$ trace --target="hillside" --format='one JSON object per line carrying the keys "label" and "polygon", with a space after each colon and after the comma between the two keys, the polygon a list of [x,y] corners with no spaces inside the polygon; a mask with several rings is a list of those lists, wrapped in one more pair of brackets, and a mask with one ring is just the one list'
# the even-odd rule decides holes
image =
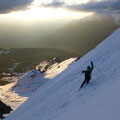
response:
{"label": "hillside", "polygon": [[[60,48],[58,49],[65,50],[71,52],[73,52],[80,55],[81,56],[85,55],[88,52],[105,39],[110,35],[119,27],[111,17],[106,17],[97,15],[93,15],[79,20],[74,21],[63,27],[59,29],[55,32],[52,34],[51,34],[44,38],[41,45],[43,45],[47,47],[56,48]],[[39,45],[41,42],[36,43]]]}
{"label": "hillside", "polygon": [[[119,113],[120,109],[120,86],[119,88],[120,82],[120,68],[119,70],[120,64],[120,29],[119,29],[109,37],[86,55],[79,60],[80,61],[75,62],[64,71],[53,79],[53,80],[48,82],[40,88],[24,103],[15,111],[6,118],[5,120],[81,120],[118,120],[120,117]],[[83,80],[84,80],[84,75],[80,72],[84,69],[89,65],[91,60],[94,62],[94,70],[92,75],[92,79],[89,85],[82,89],[78,92],[79,87]]]}
{"label": "hillside", "polygon": [[0,49],[0,80],[2,77],[11,76],[9,77],[14,76],[20,76],[22,72],[23,73],[24,73],[28,71],[32,68],[33,68],[38,64],[44,60],[48,60],[55,57],[58,57],[60,61],[62,61],[68,58],[70,58],[74,56],[78,56],[76,54],[68,53],[68,52],[56,49],[42,48],[16,48],[11,49]]}

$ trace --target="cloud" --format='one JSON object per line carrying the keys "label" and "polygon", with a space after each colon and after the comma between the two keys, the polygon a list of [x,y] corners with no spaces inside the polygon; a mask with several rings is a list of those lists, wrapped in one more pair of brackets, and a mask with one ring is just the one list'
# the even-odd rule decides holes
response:
{"label": "cloud", "polygon": [[41,4],[45,7],[53,7],[58,8],[56,7],[61,7],[66,3],[59,1],[52,1],[51,3],[43,4]]}
{"label": "cloud", "polygon": [[62,0],[52,0],[51,2],[47,4],[48,3],[42,4],[42,5],[46,7],[53,7],[57,8],[57,7],[61,8],[60,7],[68,9],[82,11],[80,10],[91,11],[97,12],[100,11],[116,11],[118,10],[119,12],[120,8],[120,0],[98,0],[100,1],[96,0],[88,0],[88,2],[86,3],[84,3],[70,2],[74,4],[69,4],[69,3]]}
{"label": "cloud", "polygon": [[81,0],[69,0],[71,1],[63,0],[52,0],[48,3],[43,3],[42,6],[47,7],[62,8],[68,9],[74,11],[79,11],[94,12],[100,15],[113,17],[116,23],[119,23],[120,21],[120,0],[84,0],[81,2],[80,2]]}
{"label": "cloud", "polygon": [[96,1],[92,1],[91,3],[91,1],[85,4],[74,5],[68,6],[67,7],[67,8],[75,10],[81,10],[94,11],[98,12],[99,11],[119,11],[120,9],[120,1],[118,0],[113,1],[115,0],[112,1],[110,0],[106,1],[98,1],[100,2]]}
{"label": "cloud", "polygon": [[34,1],[32,0],[0,0],[0,13],[2,14],[3,13],[7,13],[13,11],[27,9],[29,5]]}
{"label": "cloud", "polygon": [[71,1],[65,0],[0,0],[0,14],[7,13],[12,11],[23,10],[28,9],[28,7],[32,4],[30,3],[34,3],[34,1],[37,1],[37,5],[39,2],[40,7],[42,6],[46,7],[59,8],[63,8],[72,10],[83,11],[101,12],[116,12],[120,11],[120,0],[84,0],[82,1],[86,1],[88,2],[84,3],[79,2],[83,0],[69,0]]}

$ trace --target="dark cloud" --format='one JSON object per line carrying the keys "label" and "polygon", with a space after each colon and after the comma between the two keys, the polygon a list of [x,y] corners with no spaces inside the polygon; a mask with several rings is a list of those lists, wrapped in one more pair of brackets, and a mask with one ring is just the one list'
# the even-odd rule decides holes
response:
{"label": "dark cloud", "polygon": [[61,7],[73,10],[80,10],[93,11],[97,11],[95,12],[102,11],[106,11],[104,10],[113,11],[120,10],[120,0],[114,0],[100,1],[99,2],[95,0],[89,0],[89,2],[85,4],[76,4],[68,5],[63,2],[62,2],[59,0],[60,1],[53,0],[51,3],[47,4],[43,4],[43,6],[50,7],[56,7],[54,8],[59,7]]}
{"label": "dark cloud", "polygon": [[55,8],[64,6],[66,4],[64,2],[58,1],[53,1],[50,3],[46,4],[42,4],[42,6],[47,7],[55,7]]}
{"label": "dark cloud", "polygon": [[72,5],[67,6],[69,5],[65,6],[70,9],[77,10],[82,10],[93,11],[97,11],[95,12],[100,11],[106,11],[104,10],[109,11],[114,11],[118,10],[119,12],[120,8],[120,1],[118,0],[113,1],[109,0],[110,1],[104,1],[94,2],[96,1],[89,2],[86,4]]}
{"label": "dark cloud", "polygon": [[13,11],[27,9],[28,5],[30,5],[31,4],[33,0],[0,0],[0,13],[2,14],[3,13],[7,13]]}
{"label": "dark cloud", "polygon": [[[99,1],[99,2],[95,0],[89,0],[89,2],[85,4],[75,4],[69,5],[64,2],[60,0],[52,0],[50,3],[42,4],[42,6],[47,7],[62,8],[60,7],[69,9],[73,10],[77,10],[80,11],[78,10],[94,11],[98,12],[101,11],[120,11],[120,0],[109,0]],[[27,9],[29,5],[34,1],[32,0],[0,0],[0,13],[7,13],[12,11],[21,10]]]}
{"label": "dark cloud", "polygon": [[116,1],[111,4],[111,9],[116,10],[120,10],[120,1]]}

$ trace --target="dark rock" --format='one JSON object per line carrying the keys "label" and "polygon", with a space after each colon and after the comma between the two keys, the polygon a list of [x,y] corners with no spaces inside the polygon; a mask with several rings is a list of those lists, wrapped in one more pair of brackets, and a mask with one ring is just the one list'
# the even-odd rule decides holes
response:
{"label": "dark rock", "polygon": [[11,107],[7,105],[0,100],[0,118],[3,119],[3,117],[4,119],[3,114],[8,114],[12,111],[13,111]]}

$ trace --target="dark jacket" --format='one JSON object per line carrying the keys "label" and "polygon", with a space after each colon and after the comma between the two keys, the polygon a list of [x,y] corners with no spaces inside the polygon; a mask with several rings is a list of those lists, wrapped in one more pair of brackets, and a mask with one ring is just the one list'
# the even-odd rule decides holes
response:
{"label": "dark jacket", "polygon": [[92,67],[88,66],[87,70],[81,72],[84,73],[85,73],[85,80],[90,80],[91,78],[91,74],[94,67],[93,64],[93,62],[91,62],[91,66]]}

